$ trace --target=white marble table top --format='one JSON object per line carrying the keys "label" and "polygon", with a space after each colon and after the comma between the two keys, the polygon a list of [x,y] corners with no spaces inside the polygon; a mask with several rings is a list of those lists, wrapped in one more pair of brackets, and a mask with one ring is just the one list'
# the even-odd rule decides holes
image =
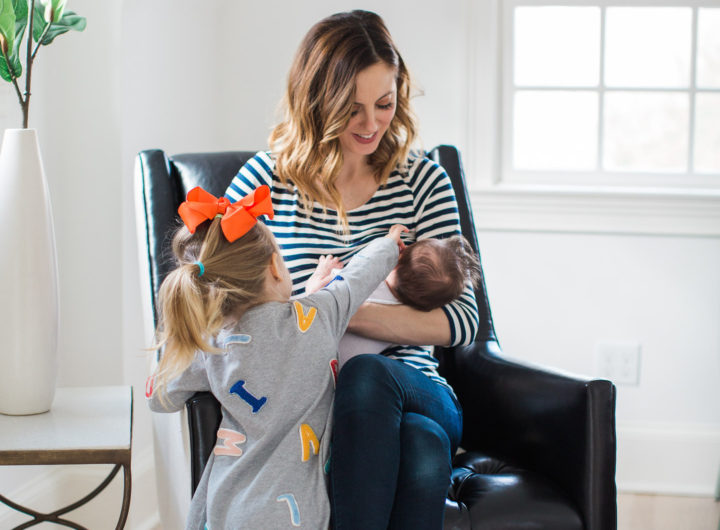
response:
{"label": "white marble table top", "polygon": [[129,449],[131,442],[132,400],[132,388],[128,386],[106,386],[102,387],[78,387],[58,388],[50,411],[41,414],[25,416],[8,416],[0,414],[0,453],[6,451],[45,451]]}

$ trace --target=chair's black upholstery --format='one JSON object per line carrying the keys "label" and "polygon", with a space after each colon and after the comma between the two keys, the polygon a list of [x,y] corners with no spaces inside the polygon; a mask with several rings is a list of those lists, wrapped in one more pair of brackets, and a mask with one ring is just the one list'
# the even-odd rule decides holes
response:
{"label": "chair's black upholstery", "polygon": [[[517,362],[502,356],[495,334],[484,282],[476,292],[480,314],[480,328],[475,342],[470,346],[436,349],[441,371],[455,389],[464,410],[463,453],[456,456],[451,486],[446,503],[445,528],[483,530],[529,529],[568,530],[613,530],[617,528],[615,474],[616,449],[615,426],[615,387],[608,381],[572,377]],[[141,225],[139,232],[145,236],[152,293],[153,314],[159,285],[171,266],[168,236],[178,224],[176,210],[188,190],[199,185],[218,196],[222,195],[232,178],[253,152],[198,153],[169,156],[159,149],[139,153],[136,168],[136,199],[145,215],[143,232]],[[221,414],[220,407],[211,394],[203,393],[195,396],[188,403],[192,466],[192,488],[196,487],[215,441]],[[439,146],[427,154],[447,169],[457,197],[463,233],[477,251],[478,246],[459,153],[453,146]]]}

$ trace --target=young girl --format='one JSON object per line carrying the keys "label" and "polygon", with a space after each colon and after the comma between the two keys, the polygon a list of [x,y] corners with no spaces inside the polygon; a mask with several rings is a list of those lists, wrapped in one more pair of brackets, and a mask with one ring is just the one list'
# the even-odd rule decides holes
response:
{"label": "young girl", "polygon": [[191,504],[186,529],[328,528],[330,513],[326,484],[330,415],[337,364],[337,345],[353,312],[397,263],[402,226],[396,225],[356,256],[337,279],[310,297],[289,301],[293,284],[270,229],[255,219],[262,214],[273,218],[269,187],[262,186],[236,203],[216,198],[198,187],[190,191],[178,211],[184,223],[172,240],[177,266],[165,279],[160,290],[159,347],[164,348],[162,359],[148,383],[147,396],[151,410],[158,412],[177,412],[196,391],[211,391],[222,405],[223,414],[217,442]]}

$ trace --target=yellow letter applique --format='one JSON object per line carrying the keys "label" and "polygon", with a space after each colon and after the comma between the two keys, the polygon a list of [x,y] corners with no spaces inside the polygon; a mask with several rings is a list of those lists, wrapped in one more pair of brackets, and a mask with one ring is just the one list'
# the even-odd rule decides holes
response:
{"label": "yellow letter applique", "polygon": [[297,317],[298,326],[301,332],[305,333],[309,329],[312,324],[317,312],[317,309],[313,307],[310,308],[306,315],[303,306],[299,302],[295,301],[293,303],[296,311]]}
{"label": "yellow letter applique", "polygon": [[246,436],[239,432],[227,429],[219,429],[217,435],[219,440],[224,440],[224,446],[217,445],[214,449],[214,455],[237,456],[241,456],[244,452],[237,446],[240,444],[246,442]]}
{"label": "yellow letter applique", "polygon": [[312,452],[314,455],[318,454],[320,445],[317,437],[312,428],[307,424],[300,424],[300,435],[302,452],[302,456],[301,458],[302,462],[308,461],[310,457],[310,447],[312,444]]}

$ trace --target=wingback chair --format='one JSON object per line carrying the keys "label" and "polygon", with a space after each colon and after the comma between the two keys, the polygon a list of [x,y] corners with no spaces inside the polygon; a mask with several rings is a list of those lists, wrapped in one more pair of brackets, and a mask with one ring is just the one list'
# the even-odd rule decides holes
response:
{"label": "wingback chair", "polygon": [[[513,360],[504,356],[497,341],[483,279],[476,291],[481,323],[473,345],[434,349],[442,372],[456,392],[464,412],[464,431],[460,451],[454,458],[452,478],[446,501],[445,529],[502,530],[520,529],[577,530],[614,530],[617,526],[616,483],[615,387],[608,381],[574,377]],[[148,279],[153,315],[157,316],[158,287],[172,265],[169,247],[170,233],[178,226],[177,209],[187,191],[198,185],[221,197],[236,172],[255,152],[192,153],[169,156],[159,149],[140,152],[136,162],[136,195],[143,274]],[[214,444],[221,414],[219,405],[210,393],[197,394],[187,404],[193,492]],[[478,244],[459,152],[455,147],[442,145],[426,153],[448,171],[457,198],[463,234],[478,252]]]}

